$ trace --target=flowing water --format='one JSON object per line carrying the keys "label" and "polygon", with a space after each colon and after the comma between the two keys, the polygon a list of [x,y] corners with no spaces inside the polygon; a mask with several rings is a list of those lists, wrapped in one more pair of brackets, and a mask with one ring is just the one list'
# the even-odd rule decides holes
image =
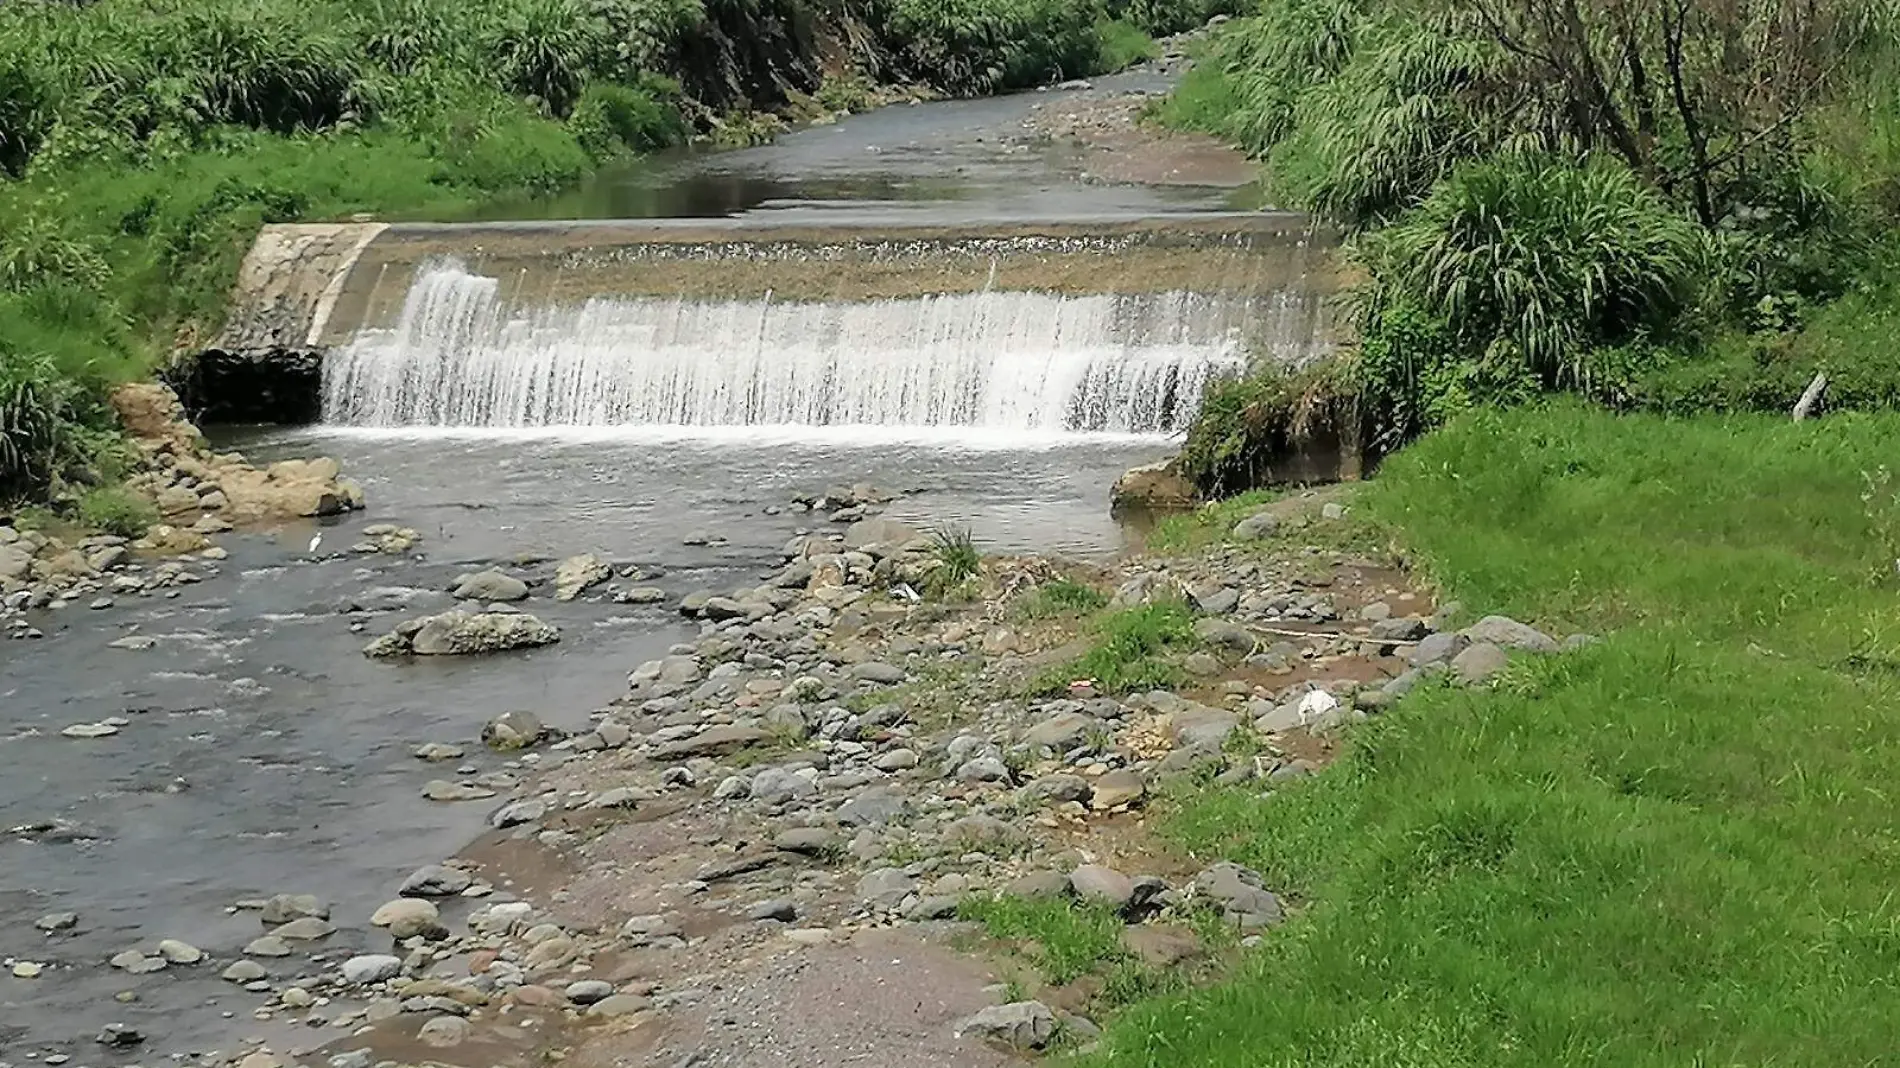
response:
{"label": "flowing water", "polygon": [[[332,900],[340,931],[323,948],[333,961],[265,961],[275,981],[317,973],[370,939],[363,921],[409,870],[456,852],[482,825],[488,806],[426,804],[419,785],[447,773],[408,756],[420,741],[472,742],[485,719],[519,706],[573,727],[622,688],[627,669],[693,632],[664,606],[528,602],[564,632],[561,644],[531,653],[452,663],[371,663],[358,650],[398,618],[444,608],[453,575],[478,563],[594,551],[652,574],[671,594],[744,585],[776,562],[776,547],[819,520],[784,509],[793,495],[861,481],[900,493],[889,514],[923,525],[967,525],[986,548],[1110,556],[1126,536],[1107,513],[1107,487],[1124,468],[1166,455],[1210,378],[1257,354],[1295,361],[1316,345],[1315,299],[1297,283],[1258,284],[1217,263],[1199,282],[1184,258],[1161,268],[1111,249],[1067,260],[1039,245],[918,286],[919,264],[873,263],[843,292],[844,267],[817,257],[760,283],[745,258],[712,259],[688,282],[657,284],[641,262],[577,295],[574,271],[542,271],[539,290],[493,252],[498,231],[418,261],[389,287],[387,311],[347,324],[324,369],[324,426],[224,435],[256,459],[327,452],[367,486],[372,511],[323,528],[323,549],[307,552],[312,526],[225,539],[233,555],[202,584],[89,612],[79,606],[34,619],[48,637],[0,647],[0,828],[57,821],[65,833],[0,835],[0,959],[46,964],[39,979],[0,977],[0,1067],[68,1055],[72,1066],[136,1063],[270,1033],[282,1049],[333,1036],[250,1019],[261,999],[215,977],[260,930],[253,914],[228,911],[238,898],[302,891]],[[1221,208],[1228,190],[1083,188],[1050,152],[1022,152],[997,133],[1036,105],[1032,97],[893,110],[790,136],[774,147],[683,163],[657,180],[672,196],[619,196],[610,183],[569,204],[581,215],[618,203],[628,215],[691,203],[724,211],[889,212],[953,223],[1059,206],[1146,213]],[[214,963],[133,977],[103,966],[114,952],[179,937],[213,953]],[[426,538],[419,559],[340,553],[370,521],[411,525]],[[104,1052],[90,1037],[111,1020],[135,1024],[151,1037],[144,1051]],[[64,725],[124,717],[119,734],[89,741],[60,737]],[[73,933],[43,936],[32,919],[62,909],[81,917]],[[469,744],[472,767],[494,772],[503,761]],[[1019,285],[1020,273],[1047,269],[1061,284]],[[109,647],[130,633],[156,639],[150,650]],[[879,204],[817,203],[871,189]]]}

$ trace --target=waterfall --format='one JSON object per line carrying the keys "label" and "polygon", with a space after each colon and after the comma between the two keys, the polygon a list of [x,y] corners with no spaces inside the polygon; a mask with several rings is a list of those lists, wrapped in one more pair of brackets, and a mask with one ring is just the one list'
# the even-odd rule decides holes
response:
{"label": "waterfall", "polygon": [[1242,324],[1266,322],[1275,358],[1299,359],[1312,340],[1303,301],[1283,294],[1264,303],[1190,292],[1065,294],[991,290],[851,301],[596,296],[577,303],[510,306],[499,279],[472,272],[458,260],[437,260],[421,267],[392,326],[363,327],[326,357],[323,416],[331,424],[374,427],[673,427],[861,426],[1051,432],[1168,433],[1188,424],[1211,377],[1237,369],[1246,358]]}

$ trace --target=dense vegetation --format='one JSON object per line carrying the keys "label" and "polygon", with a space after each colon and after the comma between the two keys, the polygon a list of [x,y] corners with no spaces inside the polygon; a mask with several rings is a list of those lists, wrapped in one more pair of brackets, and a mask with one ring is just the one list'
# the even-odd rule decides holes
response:
{"label": "dense vegetation", "polygon": [[1611,405],[1672,410],[1787,410],[1817,369],[1830,374],[1832,407],[1886,408],[1900,402],[1900,369],[1879,342],[1900,301],[1900,256],[1882,240],[1900,212],[1900,68],[1895,67],[1893,7],[1878,0],[1775,0],[1742,6],[1703,0],[1649,0],[1577,6],[1572,0],[1263,0],[1255,16],[1234,21],[1160,114],[1165,122],[1220,133],[1260,157],[1277,201],[1313,212],[1345,233],[1348,256],[1364,276],[1350,308],[1357,341],[1347,367],[1327,369],[1324,382],[1234,383],[1189,443],[1189,466],[1207,488],[1224,491],[1251,479],[1287,423],[1288,398],[1343,392],[1356,402],[1376,447],[1389,448],[1467,408],[1514,404],[1551,391],[1575,392]]}
{"label": "dense vegetation", "polygon": [[450,216],[487,197],[548,191],[572,183],[605,161],[678,144],[697,132],[716,141],[745,140],[777,126],[758,114],[809,115],[871,101],[876,83],[912,83],[960,94],[1000,91],[1122,66],[1148,51],[1148,36],[1204,20],[1214,0],[496,0],[487,3],[417,0],[15,0],[0,5],[0,501],[60,493],[59,484],[112,476],[99,451],[112,426],[100,400],[106,384],[145,375],[175,352],[189,353],[215,332],[236,264],[260,223],[339,218],[366,211],[386,218]]}
{"label": "dense vegetation", "polygon": [[1888,1063],[1894,1051],[1893,1003],[1900,959],[1894,770],[1900,763],[1900,573],[1900,485],[1892,468],[1900,416],[1847,414],[1795,425],[1782,416],[1617,415],[1569,402],[1463,415],[1391,457],[1353,507],[1397,536],[1449,600],[1605,639],[1585,651],[1516,661],[1493,689],[1423,686],[1390,712],[1348,730],[1338,765],[1291,788],[1192,788],[1160,822],[1189,849],[1255,865],[1306,902],[1302,915],[1275,933],[1221,986],[1140,1007],[1111,1026],[1100,1068],[1231,1066],[1506,1068]]}

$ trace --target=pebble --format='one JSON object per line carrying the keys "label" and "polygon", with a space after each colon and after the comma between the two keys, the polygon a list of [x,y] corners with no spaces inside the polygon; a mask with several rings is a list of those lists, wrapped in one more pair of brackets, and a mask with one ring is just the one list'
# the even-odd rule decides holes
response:
{"label": "pebble", "polygon": [[22,979],[33,979],[42,974],[44,967],[41,963],[26,961],[17,961],[12,965],[11,973],[14,977]]}

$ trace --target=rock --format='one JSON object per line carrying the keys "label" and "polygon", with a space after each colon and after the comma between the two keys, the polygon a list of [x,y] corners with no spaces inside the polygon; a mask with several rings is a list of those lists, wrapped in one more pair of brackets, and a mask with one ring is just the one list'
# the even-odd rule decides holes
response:
{"label": "rock", "polygon": [[510,751],[529,747],[539,742],[549,730],[536,715],[529,711],[513,710],[502,714],[484,725],[480,734],[481,741],[490,748],[503,751]]}
{"label": "rock", "polygon": [[1236,654],[1245,655],[1253,652],[1257,644],[1255,636],[1243,626],[1223,619],[1201,618],[1194,622],[1194,631],[1203,643]]}
{"label": "rock", "polygon": [[818,788],[812,780],[787,769],[777,768],[766,768],[753,778],[750,788],[751,799],[770,805],[783,804],[815,795]]}
{"label": "rock", "polygon": [[452,596],[459,600],[470,600],[484,602],[517,602],[529,597],[529,587],[524,581],[496,570],[491,569],[461,576],[452,589]]}
{"label": "rock", "polygon": [[273,935],[266,935],[251,941],[243,950],[244,955],[269,958],[280,958],[290,956],[291,950],[287,942]]}
{"label": "rock", "polygon": [[1182,659],[1182,667],[1188,674],[1202,678],[1210,678],[1221,673],[1224,670],[1220,660],[1211,654],[1203,652],[1190,653]]}
{"label": "rock", "polygon": [[220,972],[220,978],[226,981],[241,984],[253,982],[266,978],[268,972],[262,966],[251,960],[237,960]]}
{"label": "rock", "polygon": [[418,936],[433,939],[445,937],[447,932],[440,922],[438,909],[431,901],[418,898],[399,898],[383,905],[374,912],[370,921],[373,926],[387,928],[392,936],[399,941]]}
{"label": "rock", "polygon": [[1283,917],[1283,909],[1278,897],[1265,889],[1261,876],[1252,870],[1230,862],[1220,862],[1198,874],[1193,884],[1196,891],[1220,906],[1227,920],[1243,929],[1255,929],[1279,923]]}
{"label": "rock", "polygon": [[1372,623],[1368,632],[1371,637],[1378,640],[1403,642],[1420,640],[1427,635],[1427,626],[1424,620],[1413,617],[1385,618]]}
{"label": "rock", "polygon": [[882,826],[903,820],[909,813],[911,808],[909,800],[901,794],[889,789],[875,788],[866,791],[841,806],[837,813],[839,824],[848,827]]}
{"label": "rock", "polygon": [[1142,924],[1123,928],[1122,941],[1125,948],[1150,967],[1163,970],[1173,968],[1204,955],[1204,947],[1194,931],[1185,927],[1169,924]]}
{"label": "rock", "polygon": [[1204,706],[1189,706],[1174,713],[1172,727],[1176,742],[1181,748],[1218,750],[1238,724],[1236,717],[1228,713]]}
{"label": "rock", "polygon": [[429,780],[422,789],[421,794],[425,799],[441,802],[456,802],[485,799],[495,797],[496,791],[490,788],[441,780]]}
{"label": "rock", "polygon": [[405,655],[471,655],[547,645],[559,641],[559,630],[529,614],[520,612],[499,613],[452,611],[403,623],[397,630],[378,639],[365,648],[364,653],[374,659]]}
{"label": "rock", "polygon": [[595,1003],[588,1008],[587,1016],[599,1018],[612,1018],[631,1015],[648,1009],[651,1004],[650,998],[629,994],[614,994]]}
{"label": "rock", "polygon": [[445,1015],[432,1018],[422,1025],[417,1034],[418,1039],[426,1046],[433,1048],[449,1048],[458,1046],[466,1040],[472,1031],[472,1025],[466,1020],[458,1016]]}
{"label": "rock", "polygon": [[1111,487],[1111,509],[1134,507],[1166,511],[1190,508],[1198,502],[1198,497],[1190,481],[1178,472],[1176,459],[1130,468]]}
{"label": "rock", "polygon": [[15,978],[26,979],[33,979],[39,977],[44,970],[44,966],[36,962],[26,961],[15,961],[11,967],[11,973]]}
{"label": "rock", "polygon": [[314,941],[323,939],[335,932],[336,928],[326,920],[312,916],[305,916],[285,923],[274,928],[269,933],[277,938],[290,941]]}
{"label": "rock", "polygon": [[774,921],[790,923],[796,920],[798,915],[798,907],[792,900],[784,898],[774,898],[754,904],[746,910],[747,919],[755,921]]}
{"label": "rock", "polygon": [[1092,797],[1093,788],[1090,782],[1080,776],[1066,773],[1045,776],[1037,779],[1024,786],[1021,793],[1027,798],[1044,804],[1073,802],[1087,804]]}
{"label": "rock", "polygon": [[906,748],[899,748],[880,755],[873,763],[873,767],[886,772],[895,772],[918,767],[919,757],[913,750]]}
{"label": "rock", "polygon": [[615,992],[613,984],[602,980],[591,979],[575,981],[566,987],[564,993],[569,1002],[579,1005],[594,1005],[612,996]]}
{"label": "rock", "polygon": [[472,878],[465,871],[441,865],[429,865],[418,870],[405,879],[398,893],[406,897],[440,897],[458,895],[472,884]]}
{"label": "rock", "polygon": [[1489,681],[1508,665],[1508,655],[1501,646],[1487,642],[1482,642],[1469,647],[1452,659],[1451,669],[1458,679],[1467,685],[1479,685]]}
{"label": "rock", "polygon": [[353,985],[364,985],[392,979],[402,971],[402,960],[396,956],[384,954],[369,954],[350,957],[340,966],[344,981]]}
{"label": "rock", "polygon": [[1539,653],[1555,653],[1561,648],[1554,639],[1527,625],[1503,616],[1486,616],[1460,633],[1474,645],[1488,643],[1508,650],[1513,649]]}
{"label": "rock", "polygon": [[527,953],[524,963],[530,970],[560,967],[569,964],[578,953],[578,947],[571,939],[557,935],[535,944]]}
{"label": "rock", "polygon": [[81,739],[95,739],[116,735],[120,729],[117,725],[105,722],[98,723],[83,723],[70,725],[64,728],[60,732],[63,737]]}
{"label": "rock", "polygon": [[779,850],[809,857],[826,857],[837,852],[840,847],[838,836],[828,828],[806,827],[783,830],[773,838],[773,846]]}
{"label": "rock", "polygon": [[874,661],[853,665],[850,669],[851,676],[856,679],[883,685],[893,685],[903,682],[907,675],[903,670],[892,665]]}
{"label": "rock", "polygon": [[962,764],[956,770],[955,776],[958,780],[968,782],[995,782],[1006,783],[1010,781],[1011,776],[1008,766],[999,758],[991,756],[974,758]]}
{"label": "rock", "polygon": [[1045,1049],[1055,1036],[1059,1022],[1051,1009],[1038,1001],[1024,1001],[986,1008],[958,1024],[959,1032],[991,1044],[1019,1051],[1031,1051]]}
{"label": "rock", "polygon": [[113,1023],[106,1026],[96,1037],[96,1042],[111,1048],[126,1048],[138,1045],[146,1041],[143,1033],[128,1025]]}
{"label": "rock", "polygon": [[1146,787],[1141,775],[1136,771],[1126,768],[1113,770],[1097,778],[1093,784],[1092,807],[1100,812],[1131,804],[1143,798],[1146,792]]}
{"label": "rock", "polygon": [[1028,900],[1044,900],[1065,897],[1070,893],[1070,877],[1058,871],[1040,870],[1027,873],[1012,880],[1003,887],[1003,892],[1006,896]]}
{"label": "rock", "polygon": [[44,915],[35,920],[34,926],[39,930],[49,932],[69,930],[77,926],[78,919],[77,914],[72,912],[57,912]]}
{"label": "rock", "polygon": [[1065,752],[1083,743],[1091,732],[1102,730],[1102,724],[1092,717],[1078,713],[1064,712],[1052,716],[1037,723],[1024,732],[1022,739],[1024,744],[1033,748],[1049,748]]}
{"label": "rock", "polygon": [[186,965],[197,964],[205,959],[205,954],[198,948],[182,941],[171,939],[159,941],[157,946],[158,954],[171,964]]}
{"label": "rock", "polygon": [[305,917],[311,917],[328,920],[330,913],[329,906],[313,895],[278,894],[264,901],[259,920],[267,926],[275,926]]}
{"label": "rock", "polygon": [[922,538],[919,532],[897,521],[883,518],[867,518],[851,523],[844,531],[843,547],[848,550],[862,551],[876,546],[892,552]]}
{"label": "rock", "polygon": [[592,554],[583,554],[561,561],[557,566],[555,577],[556,599],[562,601],[572,601],[580,592],[612,577],[612,568],[597,556]]}
{"label": "rock", "polygon": [[509,803],[502,807],[490,819],[490,825],[495,828],[502,829],[536,822],[546,815],[546,803],[538,799],[528,799]]}
{"label": "rock", "polygon": [[1257,541],[1273,536],[1278,530],[1281,524],[1277,515],[1262,511],[1249,516],[1239,521],[1232,529],[1231,533],[1233,538],[1240,541]]}
{"label": "rock", "polygon": [[620,603],[638,605],[653,604],[665,601],[668,595],[664,590],[657,587],[647,586],[629,588],[623,592],[616,598]]}
{"label": "rock", "polygon": [[767,732],[757,727],[724,725],[710,728],[696,735],[656,747],[651,755],[652,759],[659,762],[677,762],[696,757],[728,754],[765,741],[768,737]]}
{"label": "rock", "polygon": [[149,957],[137,949],[130,949],[115,955],[109,961],[111,966],[132,974],[147,974],[164,969],[168,962],[161,957]]}
{"label": "rock", "polygon": [[1426,635],[1410,651],[1406,657],[1407,662],[1414,668],[1449,662],[1472,643],[1462,635],[1449,632],[1439,632]]}
{"label": "rock", "polygon": [[315,997],[303,988],[298,986],[290,986],[281,991],[279,998],[280,1003],[293,1010],[307,1008],[315,1004]]}
{"label": "rock", "polygon": [[859,880],[857,887],[858,898],[870,907],[884,911],[894,911],[902,904],[903,900],[918,889],[917,881],[898,868],[881,868],[869,872]]}
{"label": "rock", "polygon": [[415,758],[430,762],[439,762],[462,759],[465,755],[464,747],[446,743],[430,742],[419,746],[414,752]]}
{"label": "rock", "polygon": [[1135,896],[1135,882],[1130,877],[1102,865],[1081,865],[1069,875],[1069,887],[1077,898],[1086,903],[1105,905],[1118,912],[1127,908]]}

